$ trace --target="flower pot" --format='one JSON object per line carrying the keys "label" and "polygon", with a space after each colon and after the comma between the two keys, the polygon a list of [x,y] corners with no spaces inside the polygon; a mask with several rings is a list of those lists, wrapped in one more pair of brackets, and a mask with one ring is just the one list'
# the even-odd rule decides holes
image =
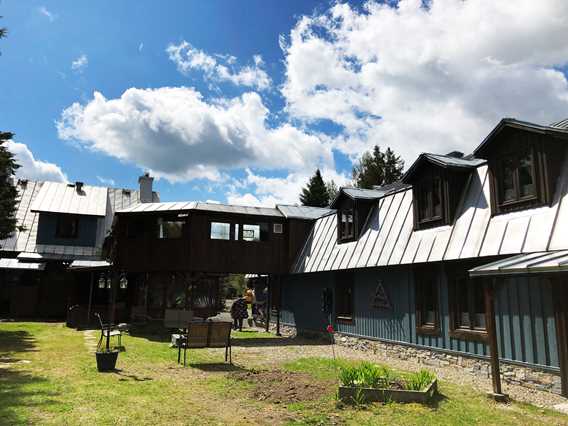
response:
{"label": "flower pot", "polygon": [[96,352],[97,368],[99,372],[105,372],[114,371],[115,369],[119,351],[112,351],[108,352]]}

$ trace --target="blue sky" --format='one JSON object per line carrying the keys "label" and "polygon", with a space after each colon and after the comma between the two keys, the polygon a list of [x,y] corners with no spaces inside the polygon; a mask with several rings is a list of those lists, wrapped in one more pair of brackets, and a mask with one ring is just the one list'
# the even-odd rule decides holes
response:
{"label": "blue sky", "polygon": [[[325,177],[346,185],[353,160],[375,144],[393,146],[409,163],[422,151],[446,152],[456,148],[470,152],[501,116],[509,116],[544,123],[568,116],[568,91],[566,81],[567,48],[559,35],[568,33],[567,19],[551,22],[551,17],[568,16],[566,2],[547,0],[538,7],[522,1],[516,7],[485,1],[433,1],[427,10],[418,0],[389,3],[347,4],[316,1],[100,1],[96,2],[3,0],[0,4],[1,25],[8,28],[10,36],[0,42],[0,129],[16,132],[13,148],[31,177],[64,178],[95,184],[112,181],[113,186],[134,187],[141,172],[148,169],[159,178],[155,184],[163,200],[195,199],[270,205],[276,202],[293,202],[302,184],[317,166],[323,169]],[[485,26],[471,39],[472,30],[481,21]]]}

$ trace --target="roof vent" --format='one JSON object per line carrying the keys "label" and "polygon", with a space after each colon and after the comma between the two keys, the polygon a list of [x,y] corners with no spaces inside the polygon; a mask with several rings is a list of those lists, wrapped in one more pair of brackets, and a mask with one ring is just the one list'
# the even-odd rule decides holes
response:
{"label": "roof vent", "polygon": [[28,183],[28,179],[18,179],[17,184],[23,188],[26,188]]}
{"label": "roof vent", "polygon": [[452,151],[445,155],[449,156],[447,157],[458,158],[462,158],[464,157],[464,153],[459,151]]}
{"label": "roof vent", "polygon": [[76,190],[77,193],[81,193],[83,192],[83,188],[84,184],[83,182],[76,181],[78,182],[75,182],[75,186]]}

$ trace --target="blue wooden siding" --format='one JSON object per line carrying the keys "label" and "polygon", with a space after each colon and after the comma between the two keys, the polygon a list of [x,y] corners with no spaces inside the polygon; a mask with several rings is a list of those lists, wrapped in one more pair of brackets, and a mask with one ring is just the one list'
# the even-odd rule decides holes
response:
{"label": "blue wooden siding", "polygon": [[40,213],[39,218],[37,238],[37,244],[46,245],[63,245],[70,246],[93,247],[96,245],[96,238],[98,222],[99,218],[94,216],[79,216],[77,238],[60,238],[56,237],[57,221],[57,214],[52,214]]}
{"label": "blue wooden siding", "polygon": [[[414,276],[411,268],[399,268],[363,269],[354,271],[354,320],[350,323],[333,323],[337,331],[356,336],[385,340],[458,352],[479,356],[489,356],[488,346],[484,343],[449,337],[450,323],[447,280],[443,267],[438,265],[438,275],[441,336],[417,335],[416,330],[414,291]],[[528,278],[516,277],[507,280],[497,287],[495,304],[497,333],[500,355],[502,359],[546,367],[558,368],[558,360],[551,285],[547,278],[537,277]],[[282,297],[282,323],[295,325],[300,329],[324,331],[328,322],[321,310],[321,294],[324,288],[335,288],[336,273],[332,272],[290,275],[283,280]],[[380,280],[391,302],[391,309],[377,309],[372,306],[373,296]]]}

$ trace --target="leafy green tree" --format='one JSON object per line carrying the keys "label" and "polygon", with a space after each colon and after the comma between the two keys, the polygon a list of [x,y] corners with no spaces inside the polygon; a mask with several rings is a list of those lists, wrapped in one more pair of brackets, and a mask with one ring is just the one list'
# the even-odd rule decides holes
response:
{"label": "leafy green tree", "polygon": [[0,131],[0,240],[8,238],[16,228],[16,206],[18,194],[17,190],[13,183],[12,179],[18,166],[15,161],[12,153],[6,148],[5,143],[13,137],[13,133]]}
{"label": "leafy green tree", "polygon": [[318,168],[310,179],[306,187],[303,188],[300,197],[301,205],[316,207],[328,207],[330,200],[326,185]]}
{"label": "leafy green tree", "polygon": [[380,186],[392,183],[398,180],[402,177],[405,162],[388,147],[383,153],[376,144],[371,153],[368,151],[364,153],[359,161],[354,165],[352,174],[355,186],[362,188],[371,189],[376,185]]}
{"label": "leafy green tree", "polygon": [[333,202],[337,196],[339,192],[339,189],[337,185],[334,181],[335,180],[331,180],[326,182],[325,186],[329,197],[329,203]]}

